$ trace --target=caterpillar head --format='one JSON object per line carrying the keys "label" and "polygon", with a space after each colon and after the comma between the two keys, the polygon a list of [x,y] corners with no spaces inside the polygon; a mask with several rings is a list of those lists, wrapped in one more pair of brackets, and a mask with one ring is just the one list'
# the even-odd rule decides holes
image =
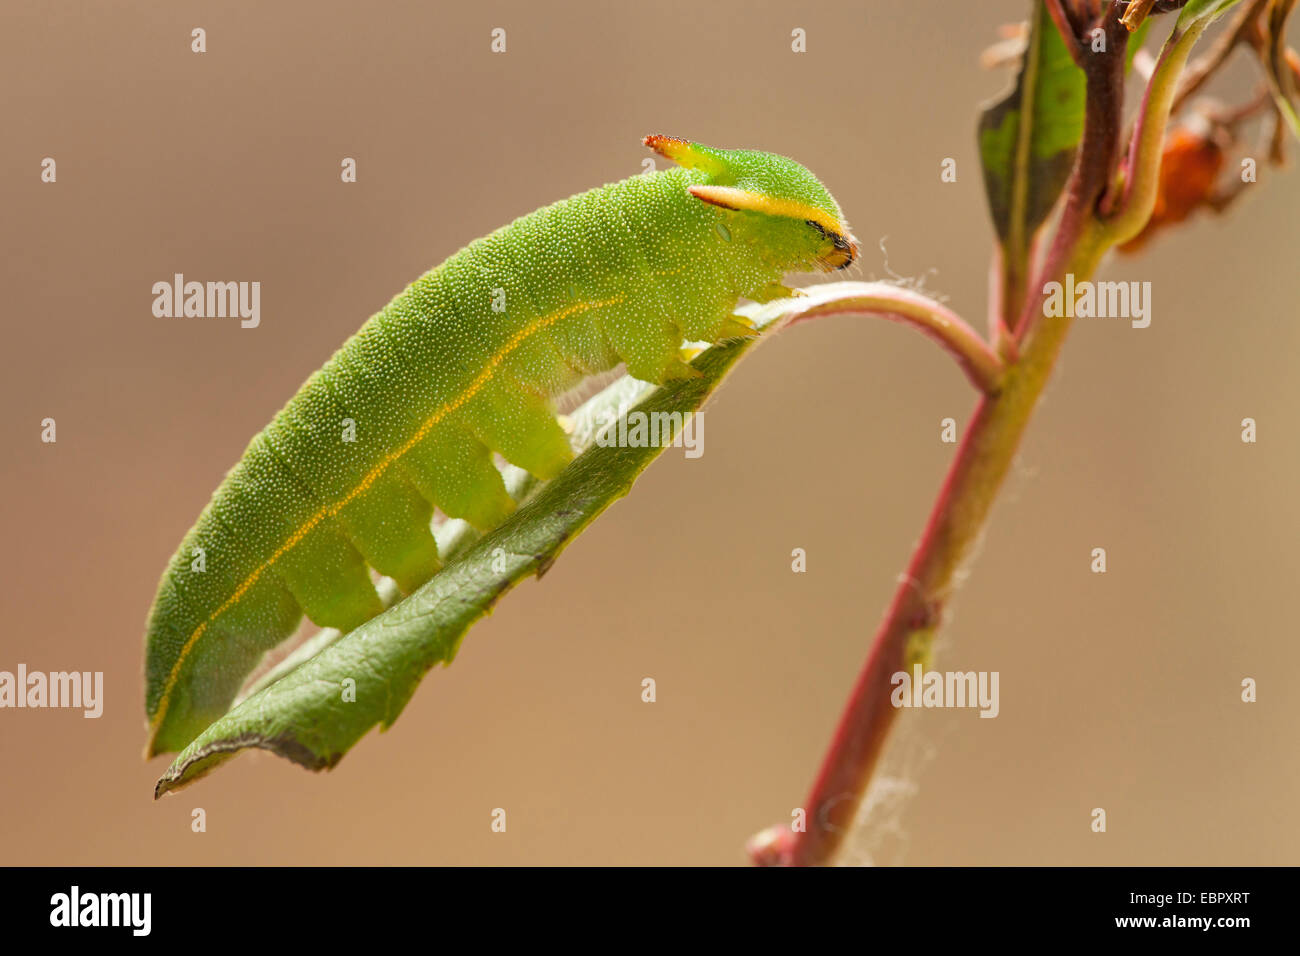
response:
{"label": "caterpillar head", "polygon": [[733,213],[726,224],[729,232],[738,239],[759,244],[788,271],[834,270],[848,267],[858,256],[858,246],[835,200],[808,169],[785,157],[756,151],[716,149],[665,136],[653,135],[644,138],[643,144],[684,167],[706,173],[708,181],[691,185],[688,192],[699,200]]}

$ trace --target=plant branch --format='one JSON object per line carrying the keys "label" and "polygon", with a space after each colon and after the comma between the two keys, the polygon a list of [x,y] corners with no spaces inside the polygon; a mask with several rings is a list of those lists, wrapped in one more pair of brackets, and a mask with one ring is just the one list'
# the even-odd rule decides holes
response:
{"label": "plant branch", "polygon": [[1178,94],[1180,78],[1193,46],[1210,23],[1208,19],[1194,21],[1181,32],[1175,31],[1168,39],[1158,58],[1146,90],[1133,133],[1124,177],[1122,201],[1108,218],[1099,223],[1098,241],[1106,246],[1127,241],[1140,232],[1151,216],[1157,197],[1165,134],[1172,108]]}
{"label": "plant branch", "polygon": [[834,315],[856,315],[882,318],[907,324],[936,342],[952,355],[973,385],[982,393],[993,394],[1000,389],[1005,370],[1002,361],[972,327],[947,307],[913,290],[883,282],[841,282],[812,287],[796,298],[779,300],[764,307],[780,314],[779,324],[787,325],[813,318]]}
{"label": "plant branch", "polygon": [[1086,56],[1083,46],[1078,37],[1077,31],[1068,11],[1065,7],[1062,0],[1044,0],[1046,8],[1058,31],[1068,52],[1077,66],[1084,69]]}
{"label": "plant branch", "polygon": [[[1029,319],[1042,313],[1044,281],[1071,272],[1084,279],[1094,271],[1103,249],[1091,229],[1100,200],[1111,181],[1118,158],[1127,32],[1119,20],[1124,4],[1114,0],[1100,21],[1107,40],[1105,52],[1083,57],[1087,99],[1084,130],[1055,238],[1019,322],[1020,358],[1007,368],[1000,391],[981,397],[914,553],[858,676],[819,773],[804,804],[808,824],[802,831],[779,826],[761,834],[750,843],[751,858],[758,864],[819,865],[832,861],[857,813],[897,712],[892,701],[893,675],[929,662],[929,649],[960,569],[974,548],[1067,335],[1071,319],[1062,316],[1040,324]],[[1064,17],[1061,5],[1048,0],[1048,6]]]}
{"label": "plant branch", "polygon": [[1007,472],[1067,331],[1068,320],[1062,319],[1052,324],[1049,335],[1036,337],[1034,350],[1009,369],[1000,392],[981,398],[921,538],[855,684],[818,777],[806,802],[807,828],[800,833],[783,826],[761,833],[750,845],[751,858],[758,864],[817,865],[831,861],[853,821],[897,711],[891,703],[892,675],[928,661],[929,642],[939,624],[957,572],[969,556]]}
{"label": "plant branch", "polygon": [[[1006,365],[999,390],[982,395],[902,580],[872,643],[815,782],[804,804],[806,827],[772,827],[749,842],[750,859],[761,865],[818,865],[832,862],[857,814],[898,709],[893,706],[894,674],[929,665],[930,648],[963,564],[969,559],[1057,360],[1072,322],[1068,316],[1047,316],[1043,307],[1046,284],[1073,274],[1078,281],[1091,278],[1108,248],[1140,230],[1151,213],[1166,123],[1189,51],[1214,15],[1200,16],[1169,38],[1155,68],[1134,134],[1122,203],[1115,198],[1121,184],[1116,175],[1121,144],[1127,32],[1120,18],[1128,7],[1124,0],[1109,0],[1096,26],[1105,32],[1105,49],[1078,59],[1086,75],[1086,108],[1083,134],[1055,234],[1014,331],[1020,356]],[[1068,43],[1078,42],[1062,0],[1044,0]],[[1118,204],[1115,215],[1103,219],[1103,209]],[[1181,7],[1166,1],[1152,9]]]}
{"label": "plant branch", "polygon": [[[807,828],[799,832],[781,826],[762,832],[749,845],[750,858],[759,865],[820,865],[832,861],[857,812],[897,712],[891,701],[894,674],[928,662],[928,651],[959,571],[979,537],[1068,332],[1070,319],[1061,317],[1044,326],[1015,364],[1007,368],[1000,391],[982,396],[901,583],[875,637],[864,666],[855,683],[820,772],[804,805],[807,812]],[[1070,250],[1061,269],[1087,277],[1096,266],[1092,245]],[[1033,299],[1041,310],[1041,295]]]}

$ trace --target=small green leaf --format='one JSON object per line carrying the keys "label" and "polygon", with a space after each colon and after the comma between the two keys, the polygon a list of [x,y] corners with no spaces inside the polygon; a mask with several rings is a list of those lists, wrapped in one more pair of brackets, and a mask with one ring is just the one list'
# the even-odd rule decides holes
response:
{"label": "small green leaf", "polygon": [[1034,0],[1028,41],[1016,85],[1005,97],[984,108],[978,124],[978,138],[987,198],[1002,251],[1005,295],[1016,294],[1026,277],[1033,235],[1049,214],[1066,183],[1083,130],[1086,77],[1075,63],[1041,0]]}
{"label": "small green leaf", "polygon": [[1027,47],[1016,85],[1005,97],[985,108],[979,122],[979,143],[987,193],[997,233],[1003,244],[1017,250],[1025,248],[1029,236],[1044,221],[1064,185],[1083,130],[1085,83],[1083,72],[1075,64],[1041,1],[1036,0]]}

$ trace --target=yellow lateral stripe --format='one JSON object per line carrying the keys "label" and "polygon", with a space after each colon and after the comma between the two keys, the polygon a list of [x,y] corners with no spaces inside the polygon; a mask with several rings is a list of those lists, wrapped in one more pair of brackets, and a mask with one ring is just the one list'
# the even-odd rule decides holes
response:
{"label": "yellow lateral stripe", "polygon": [[152,726],[155,732],[164,718],[183,663],[211,622],[238,602],[264,573],[326,518],[335,516],[348,504],[367,489],[396,461],[409,451],[441,421],[472,399],[494,376],[497,369],[505,359],[533,334],[577,312],[618,304],[624,300],[623,294],[607,300],[594,302],[580,302],[535,320],[510,338],[488,362],[485,368],[462,393],[435,411],[406,443],[383,459],[366,474],[358,485],[340,500],[319,510],[309,518],[262,564],[255,569],[236,589],[232,595],[200,624],[186,641],[168,676]]}
{"label": "yellow lateral stripe", "polygon": [[842,223],[823,210],[787,199],[775,199],[765,196],[765,202],[756,205],[755,209],[775,216],[800,219],[816,223],[827,232],[833,235],[842,235],[846,231]]}
{"label": "yellow lateral stripe", "polygon": [[688,191],[701,200],[730,209],[758,212],[777,217],[803,220],[815,223],[830,235],[845,235],[847,231],[844,224],[835,219],[829,212],[794,200],[774,197],[737,187],[706,185],[690,186]]}

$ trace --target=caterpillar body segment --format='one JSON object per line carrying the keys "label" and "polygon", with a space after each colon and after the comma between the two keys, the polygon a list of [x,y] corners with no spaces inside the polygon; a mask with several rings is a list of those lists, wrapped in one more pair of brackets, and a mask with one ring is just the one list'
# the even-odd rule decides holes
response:
{"label": "caterpillar body segment", "polygon": [[381,610],[370,569],[392,577],[408,594],[436,572],[440,564],[430,525],[436,509],[485,531],[501,523],[515,507],[492,456],[497,455],[543,479],[553,478],[572,458],[569,442],[556,417],[554,399],[589,377],[625,364],[631,375],[656,384],[693,373],[680,352],[683,341],[714,342],[750,331],[732,312],[739,298],[767,299],[781,293],[785,273],[844,267],[856,256],[856,246],[834,200],[806,168],[765,152],[714,149],[665,137],[647,137],[645,143],[682,167],[643,174],[547,206],[467,246],[405,289],[349,339],[252,441],[188,533],[162,577],[146,633],[146,709],[151,728],[149,754],[178,750],[224,712],[262,655],[294,632],[304,612],[316,625],[351,630]]}

